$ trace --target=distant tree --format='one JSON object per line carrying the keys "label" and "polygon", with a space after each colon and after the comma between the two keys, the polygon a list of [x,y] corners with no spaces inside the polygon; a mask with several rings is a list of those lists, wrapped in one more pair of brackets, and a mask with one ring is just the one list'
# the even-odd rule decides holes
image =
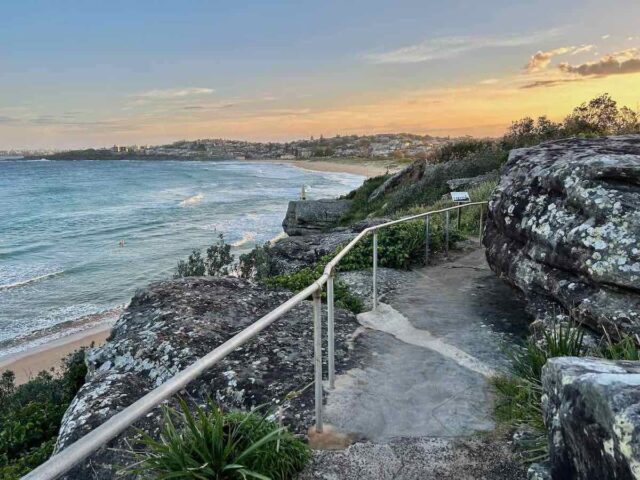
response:
{"label": "distant tree", "polygon": [[605,135],[617,133],[618,129],[619,113],[617,106],[617,102],[605,93],[575,108],[571,114],[565,119],[564,124],[565,132],[569,135]]}

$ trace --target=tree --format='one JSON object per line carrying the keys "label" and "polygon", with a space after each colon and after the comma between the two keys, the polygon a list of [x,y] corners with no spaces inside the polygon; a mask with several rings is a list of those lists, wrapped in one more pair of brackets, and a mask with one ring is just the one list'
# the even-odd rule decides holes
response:
{"label": "tree", "polygon": [[605,135],[617,133],[618,129],[619,113],[617,102],[605,93],[575,108],[571,114],[564,120],[565,131],[570,135]]}

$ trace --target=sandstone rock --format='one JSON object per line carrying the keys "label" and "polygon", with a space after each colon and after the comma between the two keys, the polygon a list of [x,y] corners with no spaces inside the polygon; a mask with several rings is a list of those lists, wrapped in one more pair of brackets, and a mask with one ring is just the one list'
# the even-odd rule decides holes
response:
{"label": "sandstone rock", "polygon": [[609,479],[624,480],[640,478],[640,362],[617,361],[617,362],[591,358],[561,357],[550,359],[543,369],[543,407],[545,422],[549,430],[550,470],[553,479]]}
{"label": "sandstone rock", "polygon": [[512,151],[490,205],[483,242],[487,249],[487,260],[494,271],[524,292],[532,302],[550,300],[570,313],[573,318],[601,334],[604,328],[615,338],[619,332],[640,333],[640,191],[640,136],[632,135],[595,139],[570,139],[546,143],[536,147]]}
{"label": "sandstone rock", "polygon": [[[71,404],[62,421],[57,450],[61,450],[112,416],[288,299],[292,294],[286,291],[271,290],[252,282],[235,278],[194,277],[158,283],[136,294],[116,324],[107,343],[89,353],[87,360],[89,367],[87,381]],[[313,335],[311,302],[303,302],[253,340],[227,357],[200,378],[192,382],[182,396],[195,403],[203,403],[210,396],[227,409],[247,409],[263,404],[285,406],[285,422],[294,432],[303,433],[314,423],[313,388],[307,388],[302,394],[285,399],[289,393],[300,391],[313,382]],[[131,429],[100,450],[67,477],[75,479],[114,478],[114,471],[131,462],[126,453],[125,439],[134,433]],[[338,371],[348,368],[352,355],[347,346],[358,325],[352,313],[336,309],[336,363]],[[159,407],[134,426],[154,434],[159,430]]]}
{"label": "sandstone rock", "polygon": [[350,209],[352,201],[344,199],[323,199],[319,200],[302,200],[289,202],[287,212],[282,224],[285,232],[290,236],[297,236],[321,233],[335,226],[338,222]]}
{"label": "sandstone rock", "polygon": [[305,267],[315,265],[323,256],[333,254],[339,247],[344,245],[354,238],[357,234],[366,228],[389,221],[387,218],[372,218],[360,221],[348,227],[335,228],[325,233],[286,237],[277,241],[270,250],[270,254],[275,274],[291,273]]}

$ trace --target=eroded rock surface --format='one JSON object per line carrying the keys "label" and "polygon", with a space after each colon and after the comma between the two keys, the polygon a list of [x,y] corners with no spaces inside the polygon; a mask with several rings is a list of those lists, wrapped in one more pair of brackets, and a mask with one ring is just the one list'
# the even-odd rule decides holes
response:
{"label": "eroded rock surface", "polygon": [[[87,381],[74,399],[63,420],[57,448],[61,450],[252,323],[289,298],[290,292],[267,289],[255,283],[235,278],[196,277],[158,283],[136,294],[114,328],[109,342],[91,352],[88,357],[89,371]],[[202,403],[210,396],[226,408],[246,409],[266,403],[285,406],[285,422],[293,431],[301,433],[314,423],[312,387],[286,401],[287,394],[302,390],[313,382],[313,335],[311,302],[304,302],[261,333],[258,337],[227,357],[208,372],[190,384],[183,396],[193,402]],[[131,461],[124,452],[127,448],[124,438],[134,433],[132,429],[101,449],[67,478],[81,479],[96,478],[113,478],[117,470]],[[336,354],[337,370],[348,368],[352,353],[347,347],[358,325],[353,314],[336,309]],[[134,426],[153,433],[158,431],[160,409],[156,409]]]}
{"label": "eroded rock surface", "polygon": [[512,151],[490,205],[483,242],[487,249],[487,259],[493,270],[525,293],[530,301],[539,305],[550,302],[569,312],[575,321],[581,322],[600,334],[605,328],[613,338],[620,332],[640,333],[640,135],[630,135],[595,139],[568,139]]}
{"label": "eroded rock surface", "polygon": [[342,216],[344,216],[350,209],[352,201],[344,199],[322,199],[318,200],[308,200],[290,201],[288,207],[285,217],[282,224],[284,231],[290,236],[297,236],[321,233],[336,225]]}
{"label": "eroded rock surface", "polygon": [[549,430],[550,471],[553,479],[605,479],[627,480],[640,478],[640,362],[617,361],[617,362],[591,358],[562,357],[549,360],[543,369],[543,407],[545,422]]}
{"label": "eroded rock surface", "polygon": [[313,265],[325,256],[335,253],[338,248],[345,245],[364,229],[391,220],[387,218],[372,218],[357,222],[347,227],[336,227],[324,233],[310,234],[286,237],[279,240],[273,245],[270,251],[270,256],[273,266],[273,274],[291,273],[305,267]]}

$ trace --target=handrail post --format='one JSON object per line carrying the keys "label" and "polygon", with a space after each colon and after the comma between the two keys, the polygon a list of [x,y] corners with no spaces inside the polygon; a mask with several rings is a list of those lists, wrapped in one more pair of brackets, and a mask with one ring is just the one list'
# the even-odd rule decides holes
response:
{"label": "handrail post", "polygon": [[449,234],[450,216],[450,212],[448,209],[445,213],[445,255],[447,259],[449,256]]}
{"label": "handrail post", "polygon": [[373,236],[373,261],[372,284],[372,296],[373,310],[375,311],[377,308],[377,277],[378,255],[378,236],[377,231],[374,231]]}
{"label": "handrail post", "polygon": [[328,373],[329,389],[335,389],[335,347],[334,324],[334,273],[332,271],[327,281],[327,326],[328,332],[327,331],[328,344]]}
{"label": "handrail post", "polygon": [[480,211],[479,224],[479,237],[480,241],[482,241],[483,223],[483,218],[484,204],[480,204],[479,207]]}
{"label": "handrail post", "polygon": [[430,216],[428,214],[425,218],[425,266],[428,265],[429,255],[429,238],[430,234],[429,229]]}
{"label": "handrail post", "polygon": [[317,433],[323,433],[323,420],[322,416],[323,404],[322,365],[322,337],[321,314],[321,290],[320,288],[313,292],[314,337],[314,362],[315,384],[315,408],[316,424],[315,429]]}
{"label": "handrail post", "polygon": [[459,206],[458,205],[457,212],[457,230],[460,231],[461,227],[461,209],[463,209]]}

